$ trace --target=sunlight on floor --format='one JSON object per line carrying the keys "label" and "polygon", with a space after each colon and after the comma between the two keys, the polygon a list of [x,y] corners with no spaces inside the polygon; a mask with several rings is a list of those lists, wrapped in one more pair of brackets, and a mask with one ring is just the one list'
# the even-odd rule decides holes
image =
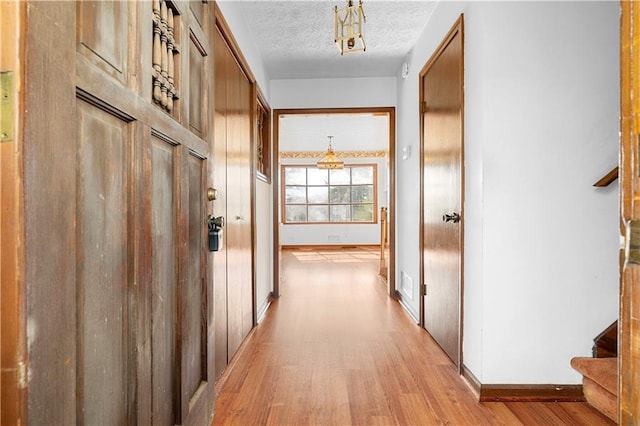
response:
{"label": "sunlight on floor", "polygon": [[341,248],[337,247],[336,249],[286,249],[291,250],[291,254],[301,263],[317,263],[321,262],[344,263],[366,263],[379,258],[379,253],[377,249],[373,248]]}

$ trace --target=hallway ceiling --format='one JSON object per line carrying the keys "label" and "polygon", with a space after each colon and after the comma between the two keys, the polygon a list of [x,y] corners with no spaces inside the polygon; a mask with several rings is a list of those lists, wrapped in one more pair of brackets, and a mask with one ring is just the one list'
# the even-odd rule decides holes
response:
{"label": "hallway ceiling", "polygon": [[362,0],[366,21],[363,33],[367,48],[365,52],[341,56],[334,42],[334,6],[346,7],[346,0],[324,1],[289,0],[285,1],[260,0],[239,2],[249,30],[264,62],[267,72],[271,79],[290,79],[397,76],[403,63],[425,26],[437,2],[433,0],[402,1],[398,0]]}

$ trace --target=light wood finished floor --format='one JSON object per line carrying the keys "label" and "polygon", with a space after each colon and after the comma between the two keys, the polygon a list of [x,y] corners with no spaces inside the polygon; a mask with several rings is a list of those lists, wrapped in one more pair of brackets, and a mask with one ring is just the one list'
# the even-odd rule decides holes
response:
{"label": "light wood finished floor", "polygon": [[222,379],[215,409],[214,425],[547,425],[604,425],[613,423],[584,403],[478,403],[474,395],[457,373],[455,368],[433,340],[406,315],[398,303],[385,296],[385,287],[377,278],[378,259],[376,250],[344,249],[340,251],[323,251],[283,250],[281,298],[273,303],[264,320],[254,331],[232,363],[234,369]]}

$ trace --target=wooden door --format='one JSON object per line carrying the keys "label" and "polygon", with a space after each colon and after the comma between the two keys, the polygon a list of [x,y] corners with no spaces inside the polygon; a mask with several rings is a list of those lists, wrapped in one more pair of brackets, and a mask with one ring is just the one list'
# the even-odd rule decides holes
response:
{"label": "wooden door", "polygon": [[[227,63],[232,60],[231,54],[220,32],[216,31],[214,37],[214,71],[215,75],[214,104],[215,113],[214,124],[215,139],[213,161],[214,161],[213,174],[214,185],[217,192],[217,198],[213,203],[213,215],[217,217],[221,216],[227,219],[227,113],[227,88],[229,77],[227,71]],[[228,363],[227,302],[227,290],[228,234],[228,229],[225,228],[223,244],[220,250],[213,255],[214,268],[214,304],[215,326],[215,376],[218,378]]]}
{"label": "wooden door", "polygon": [[637,48],[640,44],[640,16],[637,2],[621,1],[622,16],[621,23],[621,117],[620,194],[621,234],[626,236],[626,250],[620,252],[621,264],[621,282],[619,332],[619,425],[635,425],[640,423],[640,350],[640,297],[640,244],[640,206],[638,200],[640,193],[640,167],[638,162],[640,130],[640,106],[638,102],[640,70],[640,53]]}
{"label": "wooden door", "polygon": [[214,216],[225,216],[224,247],[214,255],[215,268],[214,277],[215,294],[214,299],[215,308],[216,376],[221,374],[254,325],[253,268],[253,235],[252,231],[253,215],[253,165],[251,161],[252,135],[252,106],[255,102],[252,89],[252,78],[241,65],[234,47],[221,17],[219,17],[220,24],[214,36],[215,66],[215,107],[214,182],[220,196],[214,203]]}
{"label": "wooden door", "polygon": [[150,2],[97,1],[93,2],[31,2],[26,9],[25,31],[24,122],[25,265],[24,312],[29,370],[27,417],[31,424],[205,424],[211,420],[214,405],[211,270],[205,244],[209,149],[212,138],[208,102],[211,84],[210,43],[210,6],[199,1],[190,2],[157,0]]}
{"label": "wooden door", "polygon": [[461,17],[421,73],[422,139],[422,207],[423,293],[423,318],[424,326],[454,362],[460,366],[461,324],[462,254],[463,122],[463,55],[462,17]]}

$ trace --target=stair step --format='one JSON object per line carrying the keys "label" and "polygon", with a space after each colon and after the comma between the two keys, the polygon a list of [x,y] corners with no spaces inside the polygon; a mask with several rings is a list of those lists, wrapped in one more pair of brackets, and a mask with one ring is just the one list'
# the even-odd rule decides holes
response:
{"label": "stair step", "polygon": [[614,421],[617,421],[618,389],[617,381],[618,357],[602,358],[598,358],[576,357],[571,360],[571,365],[574,369],[583,374],[583,392],[585,397],[590,404]]}
{"label": "stair step", "polygon": [[576,357],[571,360],[571,364],[573,368],[601,386],[612,394],[617,395],[617,357],[607,358],[598,358]]}

